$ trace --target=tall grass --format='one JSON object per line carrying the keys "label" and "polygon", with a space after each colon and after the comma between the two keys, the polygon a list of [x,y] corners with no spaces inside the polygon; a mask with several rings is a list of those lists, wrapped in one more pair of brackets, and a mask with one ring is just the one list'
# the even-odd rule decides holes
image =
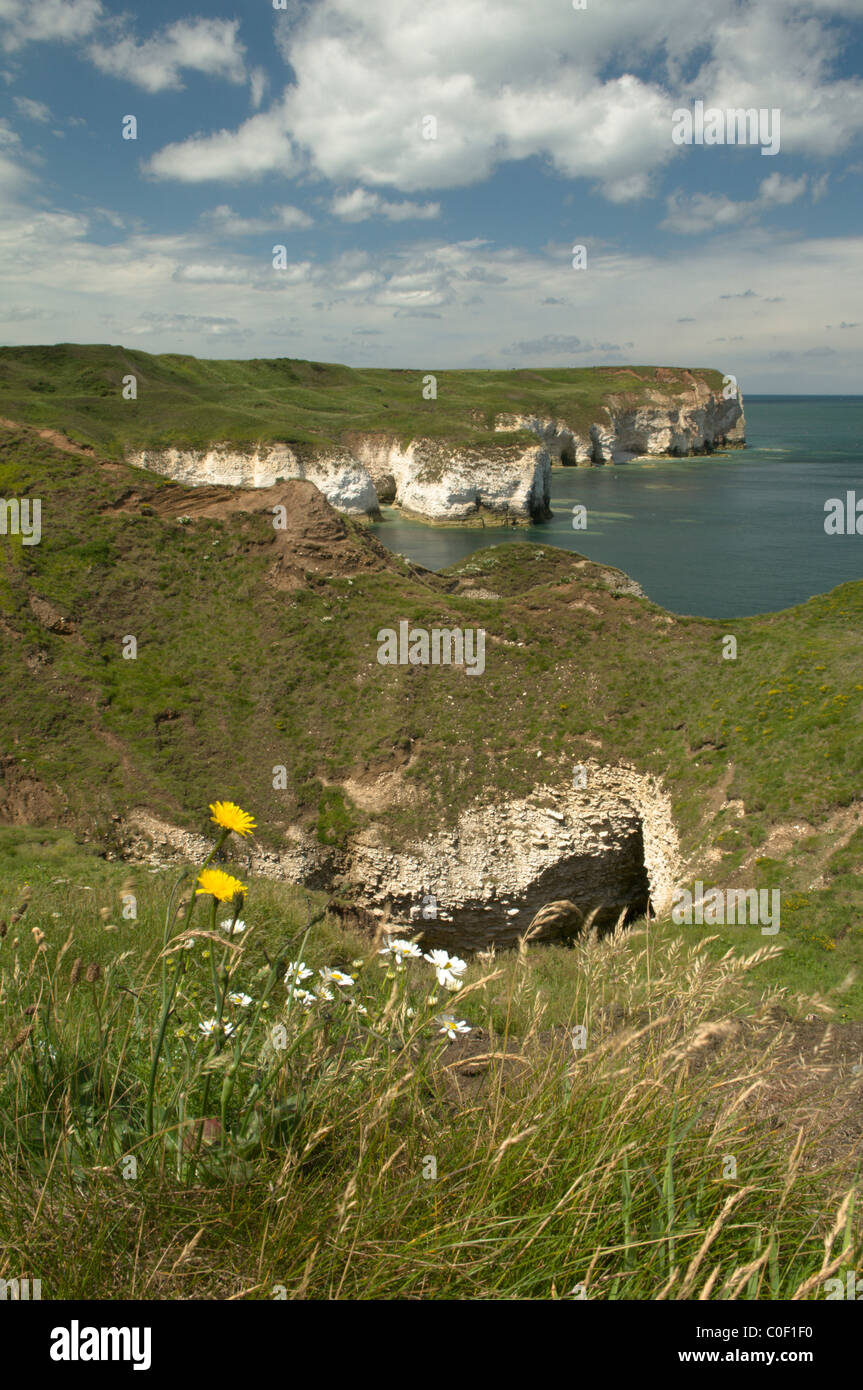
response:
{"label": "tall grass", "polygon": [[[254,883],[239,918],[238,900],[193,919],[190,874],[171,893],[152,879],[138,899],[139,919],[107,935],[82,891],[40,887],[0,947],[0,1277],[41,1277],[44,1298],[426,1298],[775,1299],[824,1297],[824,1280],[857,1264],[861,1237],[854,1166],[819,1164],[814,1131],[768,1123],[759,1100],[781,1065],[770,991],[742,1017],[741,982],[772,957],[775,946],[717,959],[704,939],[690,946],[651,922],[563,949],[557,988],[548,986],[549,948],[524,943],[519,951],[472,961],[452,990],[440,984],[429,961],[380,954],[381,943],[346,936],[296,890]],[[472,1030],[450,1044],[441,1018],[446,1013]],[[51,911],[65,897],[62,931]]]}

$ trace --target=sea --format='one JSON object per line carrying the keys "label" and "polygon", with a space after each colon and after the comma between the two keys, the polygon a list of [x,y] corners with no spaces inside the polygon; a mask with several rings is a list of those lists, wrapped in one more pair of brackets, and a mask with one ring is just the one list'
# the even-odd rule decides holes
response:
{"label": "sea", "polygon": [[[847,581],[863,579],[863,534],[828,534],[825,528],[829,499],[845,499],[850,491],[863,503],[863,396],[803,396],[755,395],[745,398],[747,447],[710,455],[678,459],[654,459],[586,468],[554,468],[552,476],[551,521],[518,528],[437,527],[403,519],[396,508],[383,508],[383,519],[370,528],[385,545],[431,570],[443,569],[482,547],[519,542],[560,547],[617,567],[636,579],[650,599],[675,613],[716,618],[739,617],[789,608]],[[586,529],[573,529],[573,507],[586,507]]]}

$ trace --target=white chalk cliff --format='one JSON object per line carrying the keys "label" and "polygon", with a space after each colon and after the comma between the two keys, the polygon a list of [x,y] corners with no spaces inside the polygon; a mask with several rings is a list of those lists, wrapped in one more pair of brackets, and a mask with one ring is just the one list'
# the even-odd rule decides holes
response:
{"label": "white chalk cliff", "polygon": [[626,397],[610,395],[602,409],[602,417],[586,429],[574,427],[565,420],[518,414],[498,415],[495,421],[496,431],[527,429],[538,435],[556,463],[581,466],[628,461],[635,457],[658,456],[680,456],[709,453],[718,448],[742,446],[745,442],[745,422],[742,395],[737,387],[729,397],[713,391],[701,380],[692,377],[685,390],[675,395],[663,390],[649,391],[645,400],[633,405]]}
{"label": "white chalk cliff", "polygon": [[378,509],[378,498],[367,469],[354,458],[348,450],[334,446],[325,454],[304,460],[286,444],[273,444],[245,447],[217,442],[205,449],[145,449],[128,453],[128,461],[134,465],[147,468],[188,486],[211,485],[270,488],[280,481],[298,479],[314,483],[334,508],[351,515],[374,515]]}
{"label": "white chalk cliff", "polygon": [[389,434],[353,434],[349,443],[300,452],[283,443],[248,447],[218,442],[204,449],[148,448],[129,453],[128,461],[187,485],[271,487],[281,480],[300,479],[314,483],[334,508],[349,515],[377,517],[381,503],[393,503],[406,514],[428,522],[525,522],[548,518],[552,465],[589,466],[647,456],[700,454],[745,443],[743,402],[738,388],[728,399],[692,376],[681,391],[655,389],[635,404],[624,396],[608,396],[595,422],[579,428],[563,419],[517,414],[499,414],[494,421],[495,432],[530,431],[538,443],[510,442],[484,446],[420,437],[405,445]]}

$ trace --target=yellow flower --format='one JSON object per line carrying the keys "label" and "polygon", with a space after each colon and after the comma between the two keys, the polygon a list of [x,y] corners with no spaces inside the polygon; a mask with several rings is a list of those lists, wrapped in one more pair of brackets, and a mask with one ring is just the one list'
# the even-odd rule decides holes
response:
{"label": "yellow flower", "polygon": [[254,819],[250,814],[245,812],[234,803],[218,801],[214,804],[210,804],[209,808],[212,812],[211,821],[225,829],[233,831],[242,836],[250,834],[256,828]]}
{"label": "yellow flower", "polygon": [[223,902],[232,901],[236,896],[245,894],[247,890],[247,885],[243,885],[238,879],[218,869],[205,869],[199,875],[197,881],[201,886],[196,889],[196,894],[208,894]]}

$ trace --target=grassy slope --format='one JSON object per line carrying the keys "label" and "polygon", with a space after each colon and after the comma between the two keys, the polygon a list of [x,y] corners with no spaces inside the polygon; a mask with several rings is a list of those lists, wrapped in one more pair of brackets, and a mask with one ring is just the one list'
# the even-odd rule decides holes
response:
{"label": "grassy slope", "polygon": [[[514,544],[478,553],[445,576],[420,575],[395,559],[355,574],[312,577],[296,591],[279,591],[266,582],[276,535],[264,515],[178,522],[113,506],[147,475],[57,451],[25,430],[3,436],[0,494],[43,498],[43,541],[26,548],[14,537],[0,538],[0,751],[39,788],[50,813],[104,837],[112,815],[138,803],[191,828],[204,828],[204,807],[215,797],[232,797],[256,811],[264,839],[279,845],[286,826],[299,819],[329,842],[367,819],[339,786],[348,778],[370,778],[410,760],[402,774],[413,795],[380,816],[393,841],[428,832],[474,798],[525,793],[537,780],[560,784],[579,760],[629,761],[668,778],[685,851],[704,882],[783,887],[783,958],[772,975],[797,987],[832,989],[859,963],[862,831],[846,825],[847,843],[838,843],[832,823],[859,798],[859,715],[863,673],[857,639],[863,617],[863,584],[849,584],[789,612],[726,623],[673,617],[645,600],[613,594],[575,554]],[[485,675],[476,679],[445,668],[380,667],[374,634],[402,618],[429,626],[478,625],[488,632]],[[776,822],[809,822],[780,857],[759,852]],[[33,597],[48,601],[74,628],[66,634],[49,630],[31,604]],[[447,592],[461,572],[501,599],[470,599]],[[863,984],[857,981],[835,1004],[863,1017]],[[761,945],[757,930],[728,928],[719,944]],[[738,637],[738,660],[721,659],[724,634]],[[272,769],[288,768],[288,791],[272,790]],[[125,635],[138,638],[138,660],[121,658]],[[374,546],[361,527],[346,523],[358,546]],[[737,799],[746,807],[742,818],[724,802]],[[170,485],[152,479],[153,496]]]}
{"label": "grassy slope", "polygon": [[[116,458],[128,447],[198,447],[219,441],[242,443],[282,441],[312,447],[342,441],[354,431],[385,431],[405,441],[421,435],[481,445],[517,437],[491,433],[496,413],[533,412],[563,417],[572,425],[584,428],[601,416],[602,403],[610,393],[630,393],[635,401],[657,386],[672,395],[684,390],[684,379],[658,381],[656,367],[549,369],[501,371],[437,371],[437,400],[423,400],[422,378],[434,365],[411,370],[359,369],[287,358],[249,361],[207,360],[173,354],[155,356],[113,345],[67,345],[0,348],[0,415],[36,426],[60,429],[78,443],[89,444]],[[136,376],[138,395],[135,401],[122,400],[123,377]],[[700,370],[692,373],[715,389],[721,385],[721,373]]]}

